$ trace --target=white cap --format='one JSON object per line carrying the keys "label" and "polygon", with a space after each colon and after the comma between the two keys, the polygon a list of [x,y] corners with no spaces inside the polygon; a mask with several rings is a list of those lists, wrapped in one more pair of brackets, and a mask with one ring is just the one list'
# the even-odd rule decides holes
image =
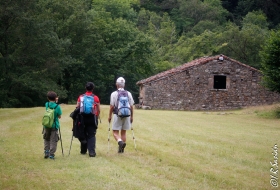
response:
{"label": "white cap", "polygon": [[116,83],[125,83],[125,79],[123,77],[119,77],[116,81]]}

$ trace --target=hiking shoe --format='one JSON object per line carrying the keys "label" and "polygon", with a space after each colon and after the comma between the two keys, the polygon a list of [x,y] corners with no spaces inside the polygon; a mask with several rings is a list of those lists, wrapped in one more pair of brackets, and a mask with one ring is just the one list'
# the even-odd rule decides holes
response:
{"label": "hiking shoe", "polygon": [[95,157],[96,155],[96,153],[92,153],[94,154],[89,154],[89,157]]}
{"label": "hiking shoe", "polygon": [[45,153],[44,157],[46,160],[49,156],[49,150],[45,150],[44,155]]}
{"label": "hiking shoe", "polygon": [[124,141],[122,148],[121,153],[124,153],[124,148],[126,147],[126,143]]}
{"label": "hiking shoe", "polygon": [[126,148],[126,143],[122,141],[119,141],[118,144],[119,146],[118,153],[123,153],[124,151],[125,146]]}
{"label": "hiking shoe", "polygon": [[54,160],[56,158],[53,156],[49,156],[50,159]]}

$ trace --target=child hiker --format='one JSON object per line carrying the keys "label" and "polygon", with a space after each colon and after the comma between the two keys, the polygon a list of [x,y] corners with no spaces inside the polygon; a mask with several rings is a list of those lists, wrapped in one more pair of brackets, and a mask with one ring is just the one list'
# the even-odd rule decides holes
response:
{"label": "child hiker", "polygon": [[46,110],[51,109],[55,110],[54,111],[53,119],[53,123],[52,125],[48,127],[44,126],[43,129],[44,149],[44,158],[46,159],[48,158],[53,159],[55,158],[55,154],[57,147],[57,143],[59,139],[59,136],[58,131],[60,126],[59,119],[61,118],[62,112],[60,105],[57,104],[58,100],[58,97],[56,93],[52,91],[47,92],[47,96],[48,102],[45,103]]}

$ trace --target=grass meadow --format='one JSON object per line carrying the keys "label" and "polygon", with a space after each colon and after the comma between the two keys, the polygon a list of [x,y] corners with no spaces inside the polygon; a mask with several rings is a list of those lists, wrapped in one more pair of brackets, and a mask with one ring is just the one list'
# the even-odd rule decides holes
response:
{"label": "grass meadow", "polygon": [[61,105],[64,112],[60,121],[64,154],[62,155],[61,146],[59,141],[55,160],[43,159],[43,145],[41,119],[44,112],[44,107],[11,109],[0,109],[0,190],[37,189],[103,189],[114,190],[133,189],[149,190],[170,189],[174,190],[181,189],[202,190],[223,189],[274,189],[270,183],[270,168],[273,161],[272,148],[275,144],[280,145],[280,119],[275,119],[271,114],[272,106],[254,107],[240,110],[219,112],[185,111],[139,110],[135,110],[133,127],[136,141],[136,151],[134,147],[132,131],[127,131],[127,145],[123,154],[117,154],[117,144],[110,132],[109,151],[108,147],[108,123],[107,119],[109,106],[102,105],[101,120],[97,134],[97,157],[91,158],[87,155],[80,155],[79,142],[74,137],[70,156],[68,156],[72,134],[72,121],[69,115],[74,110],[74,105]]}

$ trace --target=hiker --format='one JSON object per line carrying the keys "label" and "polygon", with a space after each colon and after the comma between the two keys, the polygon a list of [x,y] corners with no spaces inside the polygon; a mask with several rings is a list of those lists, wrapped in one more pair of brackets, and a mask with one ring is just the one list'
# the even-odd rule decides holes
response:
{"label": "hiker", "polygon": [[100,103],[99,98],[95,95],[93,94],[94,84],[91,82],[87,82],[85,87],[86,89],[86,93],[79,96],[77,102],[76,108],[80,108],[80,115],[78,115],[82,118],[82,122],[84,126],[84,135],[83,135],[78,138],[80,142],[80,153],[84,155],[88,151],[90,157],[95,157],[96,155],[95,149],[96,145],[96,136],[95,138],[97,127],[98,129],[98,118],[100,111]]}
{"label": "hiker", "polygon": [[[133,107],[134,101],[132,96],[130,92],[124,90],[125,84],[125,80],[123,77],[119,77],[116,81],[116,83],[117,91],[115,91],[111,94],[110,101],[109,115],[108,120],[110,124],[112,117],[112,113],[114,113],[113,117],[113,121],[112,125],[113,135],[115,139],[118,143],[118,153],[123,153],[126,146],[126,130],[129,130],[133,121]],[[123,92],[128,99],[128,104],[129,105],[125,106],[129,108],[130,113],[129,115],[123,116],[119,115],[119,105],[120,94],[123,94]]]}
{"label": "hiker", "polygon": [[54,109],[54,120],[52,126],[49,128],[45,126],[44,125],[43,131],[44,147],[44,151],[45,155],[44,158],[46,159],[48,158],[53,159],[55,158],[55,154],[57,147],[57,143],[59,139],[59,136],[58,131],[60,127],[59,119],[61,118],[62,112],[60,105],[57,104],[56,101],[58,98],[56,93],[52,91],[47,92],[47,96],[48,102],[45,103],[46,110],[49,108]]}

